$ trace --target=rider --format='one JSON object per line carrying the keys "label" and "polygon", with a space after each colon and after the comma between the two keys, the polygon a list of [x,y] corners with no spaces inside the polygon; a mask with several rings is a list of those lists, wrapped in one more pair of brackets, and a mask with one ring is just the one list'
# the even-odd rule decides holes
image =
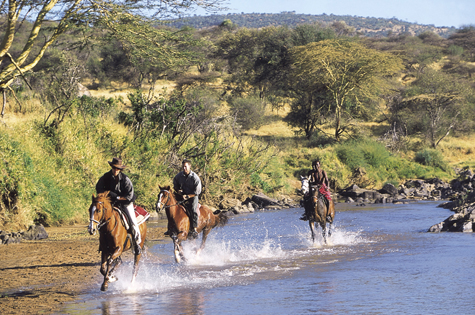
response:
{"label": "rider", "polygon": [[[329,182],[327,174],[321,167],[319,159],[312,162],[312,169],[308,171],[307,176],[309,179],[309,186],[318,186],[320,192],[326,199],[327,207],[331,198],[331,194],[329,190]],[[311,194],[311,188],[308,193],[304,197],[304,203],[306,203]],[[304,221],[308,220],[306,209],[300,220],[304,220]]]}
{"label": "rider", "polygon": [[103,175],[96,184],[96,193],[102,193],[109,190],[109,196],[111,200],[117,202],[122,206],[121,208],[126,215],[131,226],[131,231],[135,241],[134,249],[137,254],[140,253],[140,249],[141,237],[137,222],[133,203],[136,199],[132,182],[122,171],[126,166],[122,163],[122,159],[114,157],[111,162],[107,161],[111,167],[111,170]]}
{"label": "rider", "polygon": [[190,218],[190,229],[192,237],[195,238],[198,236],[197,228],[198,224],[198,197],[201,192],[202,188],[201,180],[197,174],[191,170],[191,161],[186,159],[182,163],[182,171],[178,173],[175,177],[173,181],[174,189],[177,194],[182,196],[185,201],[183,205],[187,210],[188,214]]}

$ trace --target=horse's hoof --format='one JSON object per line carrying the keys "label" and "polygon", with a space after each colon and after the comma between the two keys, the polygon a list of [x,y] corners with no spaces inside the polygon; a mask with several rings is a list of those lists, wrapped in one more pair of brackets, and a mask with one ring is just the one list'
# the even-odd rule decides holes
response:
{"label": "horse's hoof", "polygon": [[103,283],[101,287],[101,291],[106,291],[108,288],[108,284],[104,283]]}

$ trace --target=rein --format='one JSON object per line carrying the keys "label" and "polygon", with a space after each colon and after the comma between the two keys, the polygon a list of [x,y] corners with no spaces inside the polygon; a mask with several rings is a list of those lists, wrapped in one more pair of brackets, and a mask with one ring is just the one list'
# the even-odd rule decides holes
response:
{"label": "rein", "polygon": [[167,190],[163,190],[159,193],[165,192],[169,193],[167,195],[167,199],[163,206],[163,208],[169,208],[175,206],[182,205],[180,204],[184,203],[184,199],[183,201],[177,201],[177,203],[172,205],[164,205],[170,200],[170,196],[171,192]]}
{"label": "rein", "polygon": [[[109,219],[105,220],[104,221],[105,211],[103,211],[102,218],[98,221],[94,219],[93,218],[93,214],[95,211],[96,207],[94,205],[92,210],[93,210],[91,215],[90,222],[93,222],[97,224],[97,229],[98,231],[112,219],[112,215]],[[98,201],[97,203],[99,204],[103,204],[103,202]],[[115,227],[114,228],[115,230]]]}

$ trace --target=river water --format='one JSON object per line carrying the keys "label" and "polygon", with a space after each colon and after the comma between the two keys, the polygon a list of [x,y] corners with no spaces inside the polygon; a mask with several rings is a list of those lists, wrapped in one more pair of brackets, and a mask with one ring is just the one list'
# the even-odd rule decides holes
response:
{"label": "river water", "polygon": [[308,222],[298,221],[303,209],[291,209],[275,211],[263,211],[231,217],[228,225],[210,232],[205,250],[198,256],[193,254],[198,242],[184,242],[185,254],[189,260],[183,264],[174,263],[172,242],[149,244],[149,258],[143,259],[133,293],[126,293],[131,276],[132,261],[125,261],[118,273],[120,280],[111,284],[108,292],[102,293],[96,284],[76,302],[65,305],[60,314],[342,314],[475,314],[475,233],[426,233],[428,227],[447,218],[452,212],[437,207],[438,202],[417,202],[407,204],[358,207],[346,204],[338,204],[330,244],[323,246],[319,228],[318,242],[312,244]]}

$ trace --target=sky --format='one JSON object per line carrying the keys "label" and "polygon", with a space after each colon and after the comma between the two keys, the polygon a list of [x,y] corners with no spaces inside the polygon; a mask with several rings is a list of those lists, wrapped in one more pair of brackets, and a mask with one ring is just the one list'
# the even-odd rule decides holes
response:
{"label": "sky", "polygon": [[[296,11],[294,13],[319,15],[324,13],[327,14],[383,18],[396,18],[403,21],[440,27],[445,26],[458,28],[464,25],[475,25],[475,0],[394,0],[390,1],[386,0],[228,0],[226,5],[229,9],[218,14],[235,13],[279,13],[283,11]],[[193,13],[200,15],[208,15],[203,11],[197,11]]]}

